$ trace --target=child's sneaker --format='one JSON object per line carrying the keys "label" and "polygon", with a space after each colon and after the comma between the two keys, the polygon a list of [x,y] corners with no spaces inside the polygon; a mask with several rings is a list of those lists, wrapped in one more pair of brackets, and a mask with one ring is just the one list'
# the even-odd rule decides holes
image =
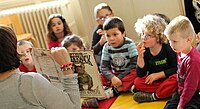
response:
{"label": "child's sneaker", "polygon": [[108,99],[112,97],[114,97],[113,88],[109,88],[105,90],[106,99]]}
{"label": "child's sneaker", "polygon": [[100,107],[99,106],[98,102],[96,98],[89,98],[91,99],[86,99],[82,101],[82,107],[96,108]]}
{"label": "child's sneaker", "polygon": [[113,88],[108,88],[104,90],[105,94],[105,97],[99,98],[97,99],[99,100],[103,100],[108,99],[112,97],[114,97]]}
{"label": "child's sneaker", "polygon": [[154,96],[153,98],[153,93],[140,92],[136,92],[133,97],[133,98],[135,101],[140,103],[144,102],[148,102],[155,101]]}
{"label": "child's sneaker", "polygon": [[133,94],[139,91],[135,88],[135,85],[132,85],[129,89],[129,91]]}

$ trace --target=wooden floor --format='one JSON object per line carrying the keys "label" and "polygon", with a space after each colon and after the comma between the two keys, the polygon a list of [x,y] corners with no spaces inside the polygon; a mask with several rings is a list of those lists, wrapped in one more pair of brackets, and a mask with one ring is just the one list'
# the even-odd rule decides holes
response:
{"label": "wooden floor", "polygon": [[125,94],[121,94],[115,101],[110,108],[111,109],[163,109],[166,103],[166,100],[162,101],[158,101],[145,103],[138,103],[134,101],[131,93],[123,93]]}

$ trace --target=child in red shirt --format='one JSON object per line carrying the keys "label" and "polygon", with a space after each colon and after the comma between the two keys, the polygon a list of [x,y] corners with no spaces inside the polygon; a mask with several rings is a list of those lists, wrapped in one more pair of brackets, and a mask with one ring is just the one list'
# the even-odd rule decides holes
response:
{"label": "child in red shirt", "polygon": [[33,44],[32,43],[28,41],[23,40],[21,41],[20,41],[16,44],[18,44],[18,48],[20,56],[21,63],[19,67],[20,71],[23,72],[27,73],[28,72],[36,72],[36,68],[35,68],[31,54],[31,51],[33,47]]}

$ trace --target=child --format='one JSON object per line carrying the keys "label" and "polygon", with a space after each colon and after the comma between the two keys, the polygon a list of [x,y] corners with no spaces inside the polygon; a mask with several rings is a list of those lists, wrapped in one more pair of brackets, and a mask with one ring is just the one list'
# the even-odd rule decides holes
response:
{"label": "child", "polygon": [[103,25],[103,29],[105,33],[105,37],[107,38],[107,42],[104,46],[102,52],[101,66],[101,70],[102,76],[101,75],[102,81],[104,86],[110,87],[110,88],[106,90],[110,92],[108,98],[119,94],[119,92],[126,91],[133,85],[133,82],[136,76],[135,67],[136,69],[137,55],[138,55],[135,43],[130,39],[127,37],[125,37],[125,28],[123,22],[120,18],[116,17],[111,17],[113,18],[108,18]]}
{"label": "child", "polygon": [[[63,43],[61,43],[63,47],[64,47],[68,50],[83,50],[85,49],[85,45],[83,39],[80,37],[76,35],[72,35],[72,36],[65,37],[65,39],[61,42]],[[82,106],[85,107],[97,107],[99,106],[98,102],[96,98],[91,98],[93,99],[86,99],[82,101]]]}
{"label": "child", "polygon": [[169,97],[176,91],[177,87],[176,73],[177,67],[176,53],[173,51],[168,43],[167,39],[163,33],[166,26],[166,23],[163,18],[159,17],[155,15],[147,15],[142,18],[143,19],[138,19],[136,23],[135,24],[135,29],[137,33],[141,35],[142,42],[138,44],[137,48],[138,50],[138,55],[136,72],[138,77],[135,79],[134,84],[132,87],[132,91],[134,92],[134,96],[133,97],[135,101],[140,103],[143,102],[148,102]]}
{"label": "child", "polygon": [[18,54],[22,55],[20,57],[21,63],[19,67],[19,70],[22,72],[26,72],[24,73],[31,72],[36,72],[36,68],[35,68],[31,54],[31,51],[33,47],[33,44],[32,43],[28,41],[23,40],[21,41],[20,41],[17,43],[19,52],[21,52]]}
{"label": "child", "polygon": [[177,76],[178,78],[178,93],[175,94],[170,101],[168,101],[165,107],[165,109],[198,109],[200,106],[200,92],[199,94],[200,88],[200,55],[198,51],[192,46],[191,47],[192,40],[195,36],[195,32],[193,27],[190,21],[187,17],[183,16],[178,16],[171,21],[164,32],[167,37],[169,40],[171,46],[174,51],[177,52],[178,66]]}
{"label": "child", "polygon": [[61,46],[60,42],[61,43],[63,39],[67,36],[72,35],[72,32],[69,27],[64,17],[60,14],[51,14],[48,19],[48,23],[47,27],[48,31],[47,37],[48,47],[50,49],[53,47],[59,47]]}
{"label": "child", "polygon": [[96,5],[94,9],[94,16],[95,14],[96,21],[98,24],[98,25],[93,33],[92,43],[91,47],[94,51],[95,57],[98,65],[100,65],[100,63],[102,52],[101,53],[104,43],[105,45],[106,39],[106,37],[104,35],[103,28],[103,24],[107,18],[112,17],[113,15],[113,14],[112,10],[110,6],[104,3],[99,3],[101,4]]}
{"label": "child", "polygon": [[85,49],[85,45],[83,39],[80,37],[76,35],[72,35],[72,36],[65,37],[65,39],[61,42],[63,43],[61,43],[63,47],[64,47],[68,50],[84,50]]}

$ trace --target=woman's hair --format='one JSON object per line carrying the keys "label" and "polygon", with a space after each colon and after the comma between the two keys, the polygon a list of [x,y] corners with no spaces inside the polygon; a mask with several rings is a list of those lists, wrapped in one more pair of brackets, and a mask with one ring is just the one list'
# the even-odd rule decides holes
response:
{"label": "woman's hair", "polygon": [[113,12],[110,6],[105,3],[101,3],[97,5],[94,7],[94,15],[96,19],[98,16],[98,12],[103,9],[106,9],[110,11],[112,15],[113,13]]}
{"label": "woman's hair", "polygon": [[135,30],[139,35],[143,33],[146,30],[154,34],[155,34],[157,43],[163,44],[164,43],[168,43],[168,41],[165,35],[164,36],[164,31],[166,27],[167,23],[166,22],[163,18],[159,17],[158,16],[149,14],[150,15],[146,15],[142,18],[138,19],[136,23],[135,24]]}
{"label": "woman's hair", "polygon": [[191,36],[193,38],[195,38],[195,31],[192,24],[188,18],[184,16],[179,16],[175,18],[167,25],[167,26],[164,32],[166,36],[176,36],[178,35],[184,38]]}
{"label": "woman's hair", "polygon": [[64,26],[64,36],[71,35],[72,33],[72,32],[69,27],[64,17],[62,16],[64,15],[58,14],[51,14],[48,19],[47,27],[48,31],[47,36],[48,41],[57,41],[58,39],[55,35],[52,29],[52,21],[51,23],[52,19],[56,18],[60,18]]}
{"label": "woman's hair", "polygon": [[83,40],[80,36],[74,35],[69,36],[65,37],[65,38],[61,43],[61,45],[67,49],[71,44],[73,44],[80,48],[81,49],[85,49],[85,45]]}
{"label": "woman's hair", "polygon": [[19,67],[20,63],[19,54],[18,56],[17,47],[17,39],[15,34],[13,30],[9,27],[0,25],[0,42],[1,40],[0,47],[0,73],[3,73],[7,71],[12,70]]}
{"label": "woman's hair", "polygon": [[108,18],[104,23],[103,26],[103,30],[108,30],[114,28],[118,28],[121,33],[124,33],[125,31],[125,27],[123,22],[121,18],[117,17],[110,17],[112,18]]}

